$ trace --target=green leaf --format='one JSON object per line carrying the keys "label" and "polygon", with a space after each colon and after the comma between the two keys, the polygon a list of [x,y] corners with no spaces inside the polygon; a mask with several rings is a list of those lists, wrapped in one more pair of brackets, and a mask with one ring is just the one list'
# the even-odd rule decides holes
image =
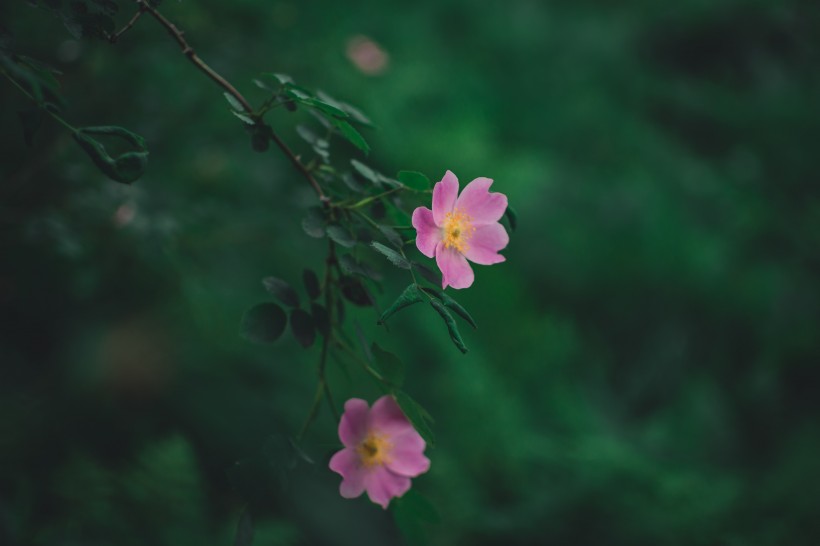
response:
{"label": "green leaf", "polygon": [[348,230],[341,226],[336,224],[327,226],[326,233],[333,241],[342,246],[348,248],[355,246],[356,240]]}
{"label": "green leaf", "polygon": [[382,244],[374,241],[370,244],[374,249],[385,256],[395,266],[405,269],[411,269],[411,264],[406,258],[394,250],[389,248]]}
{"label": "green leaf", "polygon": [[432,448],[435,444],[434,434],[428,423],[431,419],[428,412],[403,391],[396,391],[395,396],[396,400],[405,415],[426,442]]}
{"label": "green leaf", "polygon": [[242,513],[238,522],[234,542],[234,546],[251,546],[254,534],[254,529],[250,512],[247,507]]}
{"label": "green leaf", "polygon": [[256,122],[251,118],[247,115],[232,109],[231,108],[230,112],[246,124],[252,126],[256,124]]}
{"label": "green leaf", "polygon": [[[351,119],[365,126],[373,127],[373,122],[362,112],[357,108],[347,103],[339,102],[338,106],[343,110],[348,113]],[[322,99],[322,93],[320,92],[318,94]]]}
{"label": "green leaf", "polygon": [[339,264],[343,271],[350,274],[355,274],[375,281],[379,281],[383,278],[379,271],[373,268],[367,263],[357,261],[351,254],[346,254],[339,257]]}
{"label": "green leaf", "polygon": [[399,249],[403,247],[404,242],[398,232],[394,229],[390,227],[382,225],[378,225],[378,229],[393,246]]}
{"label": "green leaf", "polygon": [[419,191],[429,190],[431,186],[429,178],[420,172],[410,171],[400,171],[397,175],[398,180],[406,186],[412,189]]}
{"label": "green leaf", "polygon": [[316,303],[311,304],[311,312],[316,328],[320,334],[326,337],[329,334],[331,327],[329,314],[324,306]]}
{"label": "green leaf", "polygon": [[441,300],[444,306],[452,310],[467,322],[474,328],[477,328],[477,325],[473,318],[464,307],[463,307],[454,299],[445,292],[426,287],[423,290]]}
{"label": "green leaf", "polygon": [[351,159],[351,164],[355,170],[365,178],[376,184],[380,184],[380,175],[368,166],[361,162],[355,159]]}
{"label": "green leaf", "polygon": [[516,211],[508,204],[507,208],[505,211],[505,216],[510,224],[511,231],[516,231],[518,218]]}
{"label": "green leaf", "polygon": [[424,299],[416,284],[410,284],[394,302],[388,309],[386,309],[379,319],[378,324],[383,324],[391,316],[397,312],[407,307],[420,302]]}
{"label": "green leaf", "polygon": [[450,337],[453,342],[461,352],[466,354],[468,350],[458,330],[455,320],[444,305],[440,301],[433,299],[430,302],[433,307],[443,319],[447,327]]}
{"label": "green leaf", "polygon": [[284,331],[287,321],[287,317],[284,311],[277,305],[273,303],[263,303],[255,306],[246,312],[242,319],[241,323],[240,332],[243,337],[251,341],[259,343],[270,343],[278,339]]}
{"label": "green leaf", "polygon": [[342,110],[320,100],[313,98],[308,98],[310,99],[303,100],[302,103],[314,108],[325,114],[342,119],[348,118],[348,114]]}
{"label": "green leaf", "polygon": [[332,124],[336,127],[344,138],[367,155],[370,151],[370,146],[361,134],[348,122],[342,119],[332,117],[330,120]]}
{"label": "green leaf", "polygon": [[290,315],[291,329],[294,336],[303,348],[308,348],[314,343],[316,334],[316,327],[312,316],[304,310],[298,308],[292,310]]}
{"label": "green leaf", "polygon": [[[73,137],[101,171],[110,178],[118,182],[129,184],[141,177],[146,167],[148,152],[143,138],[121,127],[113,126],[101,126],[99,127],[85,127],[74,130]],[[114,158],[108,154],[103,144],[96,140],[93,136],[102,136],[118,138],[133,146],[136,150],[123,153]]]}
{"label": "green leaf", "polygon": [[241,113],[246,111],[241,103],[231,94],[225,91],[223,94],[228,102],[233,111]]}
{"label": "green leaf", "polygon": [[440,523],[440,515],[430,501],[412,488],[410,491],[392,501],[391,508],[396,524],[401,534],[409,546],[426,546],[431,543],[429,526]]}
{"label": "green leaf", "polygon": [[321,208],[313,207],[308,210],[308,214],[302,221],[302,227],[306,234],[315,238],[323,238],[326,234],[326,220]]}
{"label": "green leaf", "polygon": [[377,369],[385,379],[386,379],[393,385],[397,387],[401,387],[405,378],[405,367],[403,362],[395,355],[383,349],[375,342],[371,344],[371,350]]}
{"label": "green leaf", "polygon": [[310,300],[314,300],[319,297],[321,290],[318,278],[315,272],[309,269],[303,269],[303,282]]}
{"label": "green leaf", "polygon": [[356,278],[348,276],[345,276],[340,279],[340,285],[343,295],[347,300],[356,305],[362,307],[371,306],[373,302],[372,298],[362,283]]}
{"label": "green leaf", "polygon": [[300,303],[299,297],[295,290],[285,281],[276,277],[270,276],[263,279],[263,284],[266,290],[275,297],[283,304],[289,307],[299,307]]}
{"label": "green leaf", "polygon": [[279,73],[265,73],[278,81],[282,85],[293,84],[293,80],[291,76],[285,74]]}

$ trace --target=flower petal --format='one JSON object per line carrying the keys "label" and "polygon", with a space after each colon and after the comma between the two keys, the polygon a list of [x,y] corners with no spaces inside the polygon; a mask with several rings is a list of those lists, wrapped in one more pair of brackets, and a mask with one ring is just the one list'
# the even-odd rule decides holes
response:
{"label": "flower petal", "polygon": [[465,257],[453,248],[445,248],[444,243],[440,242],[436,248],[436,261],[438,266],[442,273],[442,288],[444,289],[449,285],[456,289],[468,288],[474,282],[474,274]]}
{"label": "flower petal", "polygon": [[448,170],[440,182],[436,183],[433,190],[432,209],[434,219],[436,226],[442,226],[446,215],[452,212],[457,198],[459,185],[457,177],[452,172]]}
{"label": "flower petal", "polygon": [[381,466],[368,473],[365,480],[367,493],[371,500],[386,509],[392,497],[399,497],[408,491],[411,485],[411,481],[408,477],[395,474],[383,466]]}
{"label": "flower petal", "polygon": [[420,252],[429,258],[433,258],[435,254],[435,248],[438,243],[442,239],[441,230],[435,223],[432,211],[425,207],[419,207],[414,210],[412,217],[412,226],[417,230],[416,244]]}
{"label": "flower petal", "polygon": [[341,475],[343,479],[340,485],[340,493],[343,498],[355,498],[361,495],[365,489],[368,470],[362,464],[359,456],[355,449],[349,448],[345,448],[333,455],[330,461],[329,466],[331,470]]}
{"label": "flower petal", "polygon": [[504,228],[501,224],[496,222],[492,224],[481,226],[476,228],[471,237],[468,245],[464,252],[466,258],[475,263],[483,265],[490,265],[505,261],[505,257],[499,254],[498,251],[506,247],[509,242],[509,236]]}
{"label": "flower petal", "polygon": [[369,411],[367,402],[361,399],[353,398],[345,402],[345,410],[341,418],[338,429],[339,436],[344,446],[350,448],[355,447],[363,441],[367,433],[368,419]]}
{"label": "flower petal", "polygon": [[508,201],[506,195],[499,193],[491,193],[487,190],[494,181],[488,178],[480,177],[475,179],[466,186],[456,201],[455,208],[470,216],[471,222],[476,227],[497,222],[503,215],[507,207]]}
{"label": "flower petal", "polygon": [[392,436],[396,435],[400,435],[414,430],[412,425],[402,411],[395,399],[390,395],[385,395],[375,401],[370,412],[369,425],[371,431],[388,436],[392,443]]}
{"label": "flower petal", "polygon": [[426,444],[419,434],[413,430],[393,438],[393,443],[386,466],[392,471],[397,474],[409,477],[415,477],[429,470],[430,462],[428,458],[423,455]]}

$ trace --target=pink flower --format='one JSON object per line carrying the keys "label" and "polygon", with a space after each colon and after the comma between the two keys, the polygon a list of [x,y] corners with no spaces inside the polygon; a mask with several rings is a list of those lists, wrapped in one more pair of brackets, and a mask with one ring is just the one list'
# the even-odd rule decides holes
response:
{"label": "pink flower", "polygon": [[423,454],[426,444],[410,423],[392,396],[387,395],[380,398],[369,409],[366,401],[355,398],[348,400],[338,428],[339,437],[345,447],[331,458],[329,468],[343,477],[339,493],[345,498],[356,498],[366,490],[370,499],[386,509],[392,497],[401,497],[411,486],[411,479],[429,470],[430,462]]}
{"label": "pink flower", "polygon": [[507,207],[507,197],[500,193],[490,193],[488,190],[493,181],[485,177],[476,178],[458,195],[459,184],[456,176],[448,170],[441,181],[435,184],[432,202],[432,211],[425,207],[417,207],[412,214],[412,225],[417,231],[416,244],[421,253],[430,258],[434,257],[443,276],[442,287],[451,286],[456,289],[467,288],[473,284],[474,274],[467,260],[483,265],[490,265],[505,261],[505,257],[497,253],[509,243],[509,236],[499,221]]}

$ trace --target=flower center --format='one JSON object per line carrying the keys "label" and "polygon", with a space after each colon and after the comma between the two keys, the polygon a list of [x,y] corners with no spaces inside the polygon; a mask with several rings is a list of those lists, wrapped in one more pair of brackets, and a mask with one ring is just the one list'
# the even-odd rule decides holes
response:
{"label": "flower center", "polygon": [[463,253],[470,248],[468,243],[475,230],[471,222],[471,217],[465,214],[456,208],[452,213],[446,213],[442,229],[443,233],[442,235],[445,248],[455,248],[458,252]]}
{"label": "flower center", "polygon": [[392,447],[392,443],[384,437],[374,434],[370,434],[357,448],[356,450],[360,457],[363,466],[368,467],[385,464],[390,461],[389,452]]}

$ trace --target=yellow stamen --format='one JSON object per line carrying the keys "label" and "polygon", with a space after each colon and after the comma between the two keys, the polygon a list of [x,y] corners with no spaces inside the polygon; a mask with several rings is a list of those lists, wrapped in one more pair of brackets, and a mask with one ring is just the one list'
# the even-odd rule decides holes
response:
{"label": "yellow stamen", "polygon": [[378,465],[384,465],[390,461],[389,453],[392,447],[392,443],[384,437],[375,434],[371,434],[358,446],[356,450],[360,457],[362,464],[366,467],[370,467]]}
{"label": "yellow stamen", "polygon": [[442,235],[445,248],[455,248],[458,252],[463,253],[469,249],[468,243],[475,230],[471,222],[471,217],[465,214],[456,208],[454,211],[445,215]]}

